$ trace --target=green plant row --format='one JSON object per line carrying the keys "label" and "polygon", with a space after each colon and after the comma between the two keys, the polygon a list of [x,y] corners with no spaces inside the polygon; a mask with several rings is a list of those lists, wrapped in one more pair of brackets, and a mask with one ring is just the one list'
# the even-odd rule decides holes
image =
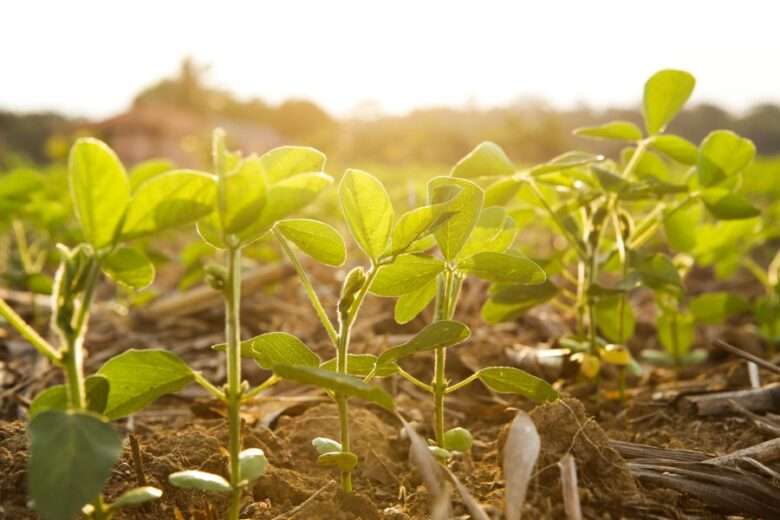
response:
{"label": "green plant row", "polygon": [[[240,407],[282,379],[323,389],[338,406],[340,437],[311,439],[321,464],[339,472],[343,491],[353,491],[352,472],[360,461],[351,448],[349,402],[357,398],[397,414],[394,399],[380,380],[402,377],[431,396],[432,406],[430,451],[443,460],[471,449],[472,436],[464,426],[446,429],[446,396],[478,380],[493,392],[516,394],[537,402],[557,399],[559,393],[547,382],[515,367],[484,367],[461,381],[451,381],[446,372],[447,351],[470,340],[470,328],[456,318],[462,288],[471,277],[489,285],[481,315],[490,323],[512,319],[541,303],[549,303],[572,313],[575,333],[560,340],[588,378],[597,378],[604,363],[617,366],[622,393],[625,370],[639,370],[626,345],[636,323],[628,294],[642,287],[652,291],[659,310],[658,333],[665,350],[644,352],[651,362],[680,365],[702,360],[702,353],[692,349],[694,322],[714,323],[747,309],[747,304],[724,292],[686,298],[684,278],[696,261],[705,266],[723,260],[716,251],[730,244],[702,239],[702,226],[749,225],[767,242],[778,234],[740,190],[742,175],[756,153],[752,143],[728,131],[715,131],[697,146],[664,130],[692,93],[694,79],[684,71],[664,70],[647,80],[644,98],[645,130],[625,120],[577,130],[578,136],[623,141],[627,146],[615,160],[574,151],[540,165],[519,169],[495,143],[482,143],[454,166],[449,174],[428,181],[425,204],[399,212],[379,179],[361,170],[346,170],[336,188],[339,211],[355,247],[348,248],[338,229],[324,222],[297,216],[335,182],[325,171],[325,156],[313,148],[284,146],[258,156],[229,150],[222,130],[213,132],[212,171],[177,170],[161,162],[128,173],[108,145],[91,137],[77,140],[70,152],[66,183],[84,242],[58,246],[60,265],[52,282],[52,328],[59,340],[52,346],[0,299],[0,314],[63,374],[64,384],[45,389],[30,405],[29,493],[34,509],[46,520],[70,520],[82,513],[93,519],[110,519],[118,509],[158,499],[163,491],[150,487],[130,489],[109,504],[100,494],[122,452],[122,439],[109,422],[137,413],[160,397],[197,383],[227,408],[228,447],[224,473],[216,475],[192,468],[169,476],[173,486],[227,495],[229,520],[239,519],[243,491],[265,473],[269,461],[261,450],[242,448]],[[225,360],[226,383],[213,383],[174,354],[161,349],[128,350],[107,361],[95,374],[84,374],[84,342],[96,289],[103,277],[130,291],[151,285],[156,267],[139,244],[160,233],[194,226],[208,251],[216,251],[224,263],[206,268],[206,281],[224,297],[225,341],[213,350]],[[242,259],[246,250],[260,240],[274,240],[297,273],[315,315],[332,343],[333,356],[324,360],[297,337],[280,330],[245,339],[240,335]],[[430,315],[430,321],[408,340],[376,354],[350,354],[351,335],[367,297],[394,298],[394,319],[401,324]],[[780,333],[778,257],[765,269],[755,261],[745,263],[766,288],[766,295],[756,307],[756,321],[771,345]],[[354,251],[334,309],[326,308],[300,254],[337,269],[348,263],[348,251]],[[549,227],[566,243],[545,255],[525,254],[516,236],[523,225]],[[404,369],[403,359],[425,352],[433,353],[429,382]],[[254,387],[242,377],[242,358],[252,360],[273,375]]]}

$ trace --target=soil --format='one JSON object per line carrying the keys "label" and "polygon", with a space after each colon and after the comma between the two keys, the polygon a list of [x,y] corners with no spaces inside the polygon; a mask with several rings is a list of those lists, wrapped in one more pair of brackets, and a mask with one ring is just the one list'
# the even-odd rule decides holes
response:
{"label": "soil", "polygon": [[[584,518],[728,518],[730,513],[680,491],[636,479],[627,461],[609,444],[611,440],[629,441],[663,448],[686,449],[721,455],[772,438],[743,416],[698,417],[678,402],[684,393],[749,387],[745,364],[714,352],[705,366],[680,371],[648,368],[641,377],[629,379],[631,387],[626,404],[610,398],[604,391],[615,387],[608,373],[600,389],[572,375],[560,381],[563,400],[539,406],[517,397],[493,394],[477,383],[448,397],[448,423],[467,427],[476,438],[471,455],[454,457],[448,466],[493,518],[503,518],[504,494],[501,454],[507,427],[519,409],[528,412],[541,437],[541,450],[529,487],[523,519],[565,518],[558,461],[569,452],[575,459]],[[244,445],[263,449],[270,461],[269,469],[245,494],[242,518],[270,520],[421,520],[430,518],[431,498],[409,454],[409,442],[397,417],[377,407],[351,401],[353,449],[361,459],[354,474],[355,494],[341,493],[335,472],[319,466],[310,440],[317,436],[338,437],[336,408],[324,395],[312,389],[280,384],[244,410]],[[169,474],[186,468],[225,473],[227,433],[224,424],[224,409],[194,386],[175,396],[167,397],[118,427],[134,436],[141,448],[141,460],[133,460],[129,444],[106,489],[109,500],[140,483],[139,465],[146,483],[163,488],[163,500],[118,514],[119,519],[218,519],[224,517],[225,500],[216,495],[175,489],[166,482]],[[224,380],[219,358],[207,346],[221,341],[222,317],[218,307],[192,316],[148,320],[133,311],[127,317],[100,306],[94,315],[87,344],[93,354],[88,361],[90,371],[121,350],[165,345],[215,381]],[[27,441],[24,421],[28,400],[43,387],[57,382],[58,374],[35,361],[27,348],[13,336],[0,340],[0,519],[34,519],[26,507],[25,476]],[[468,376],[478,365],[512,365],[526,346],[554,342],[572,323],[545,306],[512,323],[490,328],[478,321],[479,287],[466,287],[458,318],[468,322],[474,330],[472,342],[452,350],[448,360],[448,376],[456,381]],[[246,295],[243,308],[244,338],[269,330],[286,330],[299,336],[325,359],[332,355],[326,336],[303,303],[305,299],[294,280],[287,280],[268,293]],[[422,317],[402,328],[384,317],[392,315],[391,301],[369,299],[354,335],[353,352],[378,352],[400,335],[413,332],[426,323]],[[430,437],[431,402],[424,393],[403,379],[383,382],[396,395],[400,411],[426,439]],[[637,356],[640,349],[656,347],[651,312],[641,294],[636,301],[639,319],[636,336],[629,345]],[[696,342],[703,347],[713,335],[724,335],[745,349],[762,347],[738,319],[727,328],[709,328]],[[402,363],[407,371],[430,379],[431,359],[422,354]],[[255,385],[269,375],[251,363],[245,364],[245,377]],[[453,494],[453,518],[470,518],[457,493]],[[762,371],[763,383],[774,380]],[[326,292],[325,304],[336,297]]]}

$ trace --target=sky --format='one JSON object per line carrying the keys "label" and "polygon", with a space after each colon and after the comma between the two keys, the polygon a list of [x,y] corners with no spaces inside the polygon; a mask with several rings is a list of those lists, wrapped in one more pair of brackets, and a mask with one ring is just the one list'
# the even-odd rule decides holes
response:
{"label": "sky", "polygon": [[398,114],[425,106],[498,106],[524,99],[543,98],[555,107],[566,108],[584,103],[596,107],[637,105],[645,78],[660,68],[686,68],[698,78],[692,102],[715,102],[739,113],[757,102],[780,102],[780,2],[751,0],[644,0],[586,0],[374,1],[370,0],[266,1],[135,0],[131,2],[68,0],[2,2],[0,9],[0,109],[26,111],[50,109],[73,115],[105,117],[122,111],[142,87],[176,72],[184,55],[210,67],[209,82],[245,97],[259,97],[275,104],[290,97],[312,99],[337,116],[349,115],[359,103],[374,101],[384,112]]}

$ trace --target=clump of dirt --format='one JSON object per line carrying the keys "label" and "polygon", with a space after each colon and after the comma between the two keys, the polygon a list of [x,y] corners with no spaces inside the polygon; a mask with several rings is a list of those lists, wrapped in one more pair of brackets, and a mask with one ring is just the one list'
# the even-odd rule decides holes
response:
{"label": "clump of dirt", "polygon": [[26,507],[27,498],[26,491],[27,437],[24,424],[19,421],[5,423],[0,422],[0,476],[0,518],[8,518],[21,519],[34,518]]}

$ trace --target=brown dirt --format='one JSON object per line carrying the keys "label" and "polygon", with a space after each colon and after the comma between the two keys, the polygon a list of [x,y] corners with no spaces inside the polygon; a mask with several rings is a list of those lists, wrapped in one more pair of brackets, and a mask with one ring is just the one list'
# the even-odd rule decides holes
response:
{"label": "brown dirt", "polygon": [[[584,518],[727,518],[684,493],[636,482],[622,457],[607,444],[614,439],[721,454],[767,440],[768,436],[741,417],[699,418],[677,405],[675,398],[658,397],[686,385],[745,389],[747,377],[744,365],[716,355],[706,367],[687,371],[653,370],[633,381],[627,404],[606,400],[600,392],[572,377],[560,389],[573,398],[534,408],[524,399],[489,393],[478,383],[448,398],[448,422],[468,427],[476,437],[472,455],[453,459],[449,467],[496,519],[503,507],[504,485],[500,464],[504,431],[518,409],[528,410],[542,438],[542,449],[529,490],[523,518],[564,518],[557,461],[568,452],[576,458]],[[267,397],[245,410],[245,447],[261,447],[270,459],[269,471],[246,493],[242,518],[272,520],[282,515],[289,520],[421,520],[429,518],[430,497],[408,455],[408,443],[396,418],[382,410],[353,401],[351,408],[353,448],[361,460],[354,477],[355,495],[340,493],[335,472],[317,465],[311,439],[316,436],[338,437],[336,408],[319,394],[281,384]],[[199,469],[224,474],[226,434],[221,406],[205,401],[196,386],[164,400],[134,418],[133,429],[142,449],[142,464],[147,482],[164,490],[161,502],[120,514],[119,519],[222,519],[225,502],[217,496],[175,489],[166,483],[168,474],[183,469]],[[192,317],[143,323],[102,312],[94,320],[87,343],[95,354],[88,360],[91,370],[124,348],[165,345],[217,381],[224,377],[218,358],[207,347],[221,340],[221,316],[217,308]],[[25,379],[33,358],[18,355],[0,339],[0,355],[10,382],[3,382],[0,429],[0,519],[34,519],[25,506],[25,470],[28,443],[22,420],[27,400],[45,385],[57,383],[57,373],[44,369],[38,377]],[[460,316],[475,329],[472,343],[456,348],[448,359],[448,375],[455,381],[467,376],[477,366],[513,364],[512,352],[521,346],[553,341],[568,324],[547,308],[539,309],[514,323],[488,329],[475,318],[479,303],[466,288]],[[247,298],[244,308],[245,338],[266,330],[287,330],[300,336],[325,359],[332,355],[325,336],[302,306],[275,307],[264,294]],[[403,328],[377,316],[387,316],[390,302],[373,299],[369,301],[355,335],[353,352],[377,352],[391,341],[388,335],[413,332],[425,322],[420,319]],[[386,382],[405,417],[417,425],[422,436],[430,437],[431,400],[415,387],[401,380]],[[106,488],[109,499],[138,483],[128,448]],[[640,319],[632,346],[636,350],[654,345],[650,318]],[[403,363],[406,369],[422,378],[430,378],[430,359],[423,355]],[[304,301],[296,284],[283,284],[277,289],[278,302]],[[255,384],[268,375],[251,364],[246,364],[246,377]],[[738,325],[731,333],[743,345],[751,345],[751,340]],[[467,512],[456,496],[453,513],[457,519]]]}

